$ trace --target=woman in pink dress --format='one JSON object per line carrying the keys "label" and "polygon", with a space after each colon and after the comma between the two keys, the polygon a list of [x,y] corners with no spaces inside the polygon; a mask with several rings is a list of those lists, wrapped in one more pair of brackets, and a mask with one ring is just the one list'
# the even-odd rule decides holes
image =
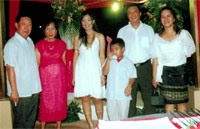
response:
{"label": "woman in pink dress", "polygon": [[60,129],[61,125],[61,121],[65,119],[67,115],[67,95],[65,66],[66,62],[65,63],[66,46],[65,42],[61,40],[55,38],[57,33],[57,29],[56,28],[54,20],[50,20],[46,25],[44,29],[45,38],[37,43],[36,46],[36,55],[39,68],[40,78],[41,79],[42,91],[40,95],[40,102],[39,119],[41,122],[41,128],[44,129],[46,124],[46,122],[56,122],[57,124],[57,129]]}

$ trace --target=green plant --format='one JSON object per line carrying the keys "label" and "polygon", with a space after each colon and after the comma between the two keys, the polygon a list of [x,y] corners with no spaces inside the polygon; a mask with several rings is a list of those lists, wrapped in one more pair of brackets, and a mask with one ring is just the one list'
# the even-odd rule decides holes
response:
{"label": "green plant", "polygon": [[86,10],[86,6],[83,4],[82,4],[81,0],[50,0],[51,2],[52,14],[53,12],[54,17],[58,22],[58,28],[60,35],[67,33],[67,35],[65,35],[71,42],[73,38],[78,31],[80,26],[80,21],[81,13]]}
{"label": "green plant", "polygon": [[165,107],[163,106],[158,106],[155,108],[155,112],[158,113],[165,113]]}
{"label": "green plant", "polygon": [[68,105],[67,112],[67,118],[61,122],[64,122],[69,123],[74,122],[80,120],[80,119],[78,115],[78,113],[82,113],[80,106],[81,105],[77,102],[73,101]]}
{"label": "green plant", "polygon": [[144,115],[144,108],[136,108],[136,116]]}
{"label": "green plant", "polygon": [[[155,106],[155,113],[165,113],[165,109],[164,106]],[[136,108],[136,116],[144,115],[144,108]]]}

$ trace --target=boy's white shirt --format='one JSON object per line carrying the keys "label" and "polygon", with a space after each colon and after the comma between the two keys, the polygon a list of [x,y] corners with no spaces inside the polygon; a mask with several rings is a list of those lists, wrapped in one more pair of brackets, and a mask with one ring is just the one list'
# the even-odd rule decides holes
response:
{"label": "boy's white shirt", "polygon": [[[118,61],[115,59],[111,59],[109,67],[109,71],[107,77],[107,81],[106,98],[110,100],[130,100],[132,99],[131,96],[125,96],[125,95],[124,91],[128,84],[129,84],[129,80],[132,78],[137,78],[136,69],[134,65],[131,60],[129,60],[125,55],[120,62],[116,62]],[[105,62],[108,60],[106,58]],[[103,64],[105,65],[105,63]]]}

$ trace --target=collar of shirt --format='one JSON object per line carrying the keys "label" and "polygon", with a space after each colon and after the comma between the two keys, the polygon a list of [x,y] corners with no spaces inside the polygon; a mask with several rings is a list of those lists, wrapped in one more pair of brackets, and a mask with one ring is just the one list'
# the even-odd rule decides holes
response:
{"label": "collar of shirt", "polygon": [[143,28],[143,22],[141,20],[140,23],[137,29],[133,28],[131,24],[130,23],[129,21],[129,27],[135,31],[138,31]]}
{"label": "collar of shirt", "polygon": [[120,62],[121,60],[122,59],[117,59],[117,62]]}
{"label": "collar of shirt", "polygon": [[21,43],[25,43],[23,42],[27,43],[28,43],[28,42],[30,39],[30,37],[27,37],[27,40],[25,39],[20,35],[19,35],[16,31],[15,36],[20,42]]}
{"label": "collar of shirt", "polygon": [[118,63],[122,61],[124,58],[123,56],[121,59],[113,59],[117,61],[115,62],[119,62]]}

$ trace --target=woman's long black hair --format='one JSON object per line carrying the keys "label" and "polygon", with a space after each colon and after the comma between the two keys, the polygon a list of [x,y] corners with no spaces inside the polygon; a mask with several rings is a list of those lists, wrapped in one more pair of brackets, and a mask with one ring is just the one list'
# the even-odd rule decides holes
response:
{"label": "woman's long black hair", "polygon": [[81,44],[82,42],[86,47],[88,43],[87,39],[87,35],[84,28],[82,27],[82,23],[81,22],[83,18],[85,15],[89,15],[91,18],[91,19],[95,21],[93,25],[93,29],[94,31],[98,31],[97,25],[96,24],[95,17],[91,11],[89,10],[87,10],[83,12],[81,16],[80,25],[81,23],[79,34],[79,39],[81,40]]}
{"label": "woman's long black hair", "polygon": [[160,29],[158,33],[161,34],[163,33],[164,29],[164,28],[161,22],[161,13],[165,10],[169,10],[173,16],[175,20],[174,25],[174,29],[177,34],[180,33],[180,32],[182,28],[181,29],[178,25],[178,19],[177,19],[175,11],[170,7],[168,6],[166,6],[162,8],[159,15],[160,27]]}

